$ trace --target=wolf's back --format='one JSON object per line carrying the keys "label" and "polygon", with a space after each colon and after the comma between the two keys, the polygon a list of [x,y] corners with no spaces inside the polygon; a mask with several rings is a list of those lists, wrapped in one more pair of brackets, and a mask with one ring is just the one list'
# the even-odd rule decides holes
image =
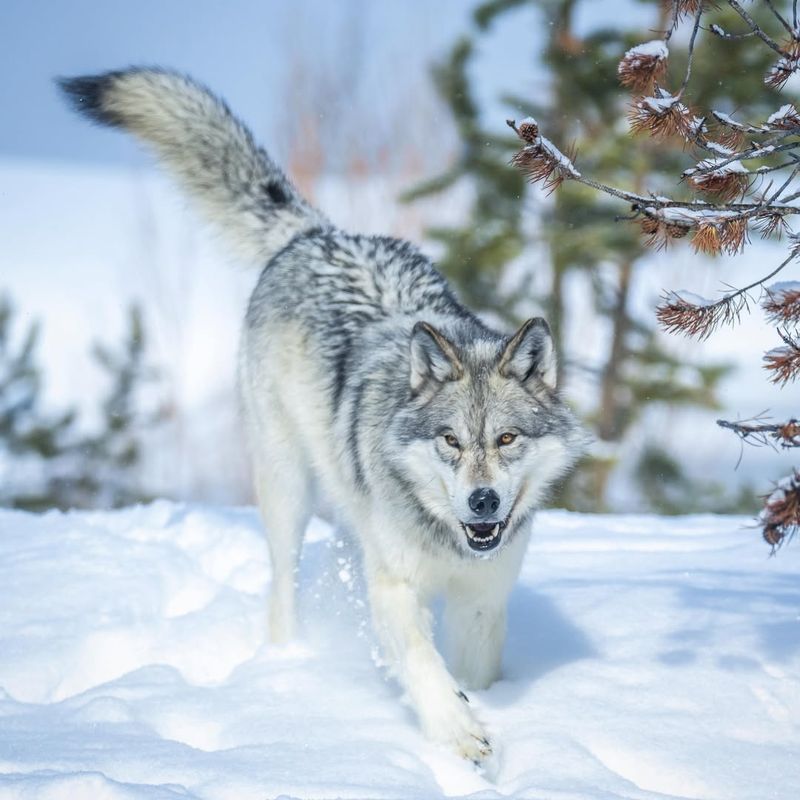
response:
{"label": "wolf's back", "polygon": [[97,75],[60,79],[59,84],[77,110],[96,122],[125,129],[150,146],[209,221],[216,225],[241,257],[255,265],[262,265],[299,233],[328,223],[320,213],[307,204],[263,149],[257,146],[249,130],[231,113],[226,104],[201,85],[178,73],[156,69],[131,69]]}

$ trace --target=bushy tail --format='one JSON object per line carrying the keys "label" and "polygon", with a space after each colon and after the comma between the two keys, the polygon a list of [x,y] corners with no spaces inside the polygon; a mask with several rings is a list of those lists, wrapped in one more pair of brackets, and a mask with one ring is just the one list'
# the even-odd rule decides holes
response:
{"label": "bushy tail", "polygon": [[59,79],[60,87],[77,110],[94,121],[128,130],[151,147],[198,205],[201,212],[226,235],[239,256],[261,266],[300,232],[328,223],[322,215],[306,203],[264,150],[256,145],[250,132],[231,112],[225,103],[200,84],[178,73],[157,69],[134,69],[98,75]]}

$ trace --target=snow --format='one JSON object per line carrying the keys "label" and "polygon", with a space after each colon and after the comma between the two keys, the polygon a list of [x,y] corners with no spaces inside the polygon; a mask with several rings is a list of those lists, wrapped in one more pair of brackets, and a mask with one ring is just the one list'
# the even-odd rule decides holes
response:
{"label": "snow", "polygon": [[685,289],[669,291],[666,298],[668,302],[676,303],[683,303],[699,307],[706,307],[714,305],[717,301],[710,300],[704,297]]}
{"label": "snow", "polygon": [[470,698],[491,731],[499,753],[493,775],[485,775],[423,740],[396,687],[377,666],[357,557],[350,543],[322,521],[311,523],[299,576],[304,634],[295,644],[276,649],[265,643],[265,594],[271,579],[266,548],[254,510],[157,503],[117,512],[32,515],[0,510],[0,798],[222,800],[277,797],[432,798],[446,795],[567,800],[701,798],[735,800],[800,797],[800,611],[796,555],[790,547],[773,559],[750,519],[717,517],[596,516],[551,512],[541,514],[511,602],[503,680]]}
{"label": "snow", "polygon": [[669,222],[683,223],[692,225],[707,222],[718,223],[730,218],[736,218],[742,213],[736,210],[719,209],[711,207],[704,203],[696,203],[697,207],[682,206],[670,206],[663,208],[657,208],[651,205],[645,208],[646,213],[651,216],[658,216]]}
{"label": "snow", "polygon": [[771,494],[765,500],[764,506],[759,514],[759,520],[767,520],[770,516],[769,507],[786,500],[788,495],[794,492],[798,484],[796,474],[794,473],[782,478],[776,482],[775,487]]}
{"label": "snow", "polygon": [[737,121],[732,118],[729,114],[716,110],[712,110],[712,114],[721,122],[735,127],[741,125]]}
{"label": "snow", "polygon": [[735,151],[731,148],[723,145],[717,142],[709,141],[705,144],[707,148],[721,154],[723,156],[729,156],[733,155]]}
{"label": "snow", "polygon": [[794,354],[795,350],[794,348],[785,345],[775,347],[765,352],[763,358],[768,361],[790,357]]}
{"label": "snow", "polygon": [[564,154],[549,140],[542,136],[538,136],[538,145],[547,155],[550,160],[556,162],[559,168],[574,178],[580,178],[581,174],[577,170],[571,160]]}
{"label": "snow", "polygon": [[765,289],[767,293],[772,296],[787,295],[796,293],[800,293],[800,281],[780,281],[772,284]]}
{"label": "snow", "polygon": [[662,114],[669,110],[674,105],[679,104],[679,110],[681,106],[678,98],[661,89],[658,97],[645,97],[640,102],[641,105],[645,105],[657,114]]}
{"label": "snow", "polygon": [[771,114],[767,120],[767,125],[773,125],[783,121],[789,117],[797,118],[797,111],[792,104],[785,104],[775,112]]}
{"label": "snow", "polygon": [[[580,178],[581,174],[576,169],[571,160],[562,152],[558,148],[553,142],[541,135],[537,135],[535,139],[524,148],[534,154],[544,153],[546,158],[551,162],[556,164],[561,171],[574,178]],[[538,122],[532,117],[527,115],[519,124],[520,127],[524,125],[535,126],[538,130]]]}
{"label": "snow", "polygon": [[782,56],[774,64],[765,78],[765,83],[769,84],[769,79],[775,76],[782,79],[786,73],[792,73],[796,71],[799,63],[797,59],[784,57]]}
{"label": "snow", "polygon": [[695,174],[696,172],[707,173],[711,175],[723,176],[730,173],[745,174],[749,174],[749,172],[740,161],[736,159],[732,160],[728,157],[715,157],[702,160],[693,168],[685,170],[683,174],[688,175]]}
{"label": "snow", "polygon": [[625,54],[625,59],[638,56],[653,57],[660,59],[666,59],[669,55],[669,51],[666,42],[662,39],[656,39],[636,46],[628,50]]}

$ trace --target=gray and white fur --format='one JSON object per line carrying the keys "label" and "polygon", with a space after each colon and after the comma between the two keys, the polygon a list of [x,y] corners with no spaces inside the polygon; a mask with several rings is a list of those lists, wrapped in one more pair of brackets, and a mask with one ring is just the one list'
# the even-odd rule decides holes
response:
{"label": "gray and white fur", "polygon": [[[348,235],[308,204],[222,101],[188,77],[158,69],[134,69],[60,81],[74,107],[97,122],[126,129],[150,146],[209,221],[220,230],[237,254],[261,270],[243,322],[239,367],[244,419],[253,457],[255,487],[268,538],[273,571],[269,615],[271,640],[285,642],[295,631],[295,578],[304,530],[320,496],[333,506],[361,544],[373,619],[391,669],[405,689],[427,735],[477,763],[492,754],[487,733],[471,709],[462,688],[484,689],[499,677],[507,601],[529,539],[532,515],[548,488],[569,469],[580,453],[584,436],[556,390],[556,357],[547,323],[529,319],[512,337],[492,330],[459,303],[443,277],[411,243],[387,237]],[[449,669],[434,645],[429,602],[444,594]]]}

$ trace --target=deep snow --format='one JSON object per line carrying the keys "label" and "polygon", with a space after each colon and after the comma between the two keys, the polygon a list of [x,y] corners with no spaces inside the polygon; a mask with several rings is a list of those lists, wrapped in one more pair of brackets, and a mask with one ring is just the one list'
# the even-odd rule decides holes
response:
{"label": "deep snow", "polygon": [[494,784],[448,753],[422,740],[397,687],[377,664],[354,548],[321,521],[310,528],[300,576],[305,634],[297,643],[279,650],[265,643],[265,594],[270,575],[266,548],[254,510],[190,507],[162,501],[122,512],[31,515],[0,511],[0,798],[110,799],[326,797],[427,798],[448,794],[568,800],[665,797],[791,800],[800,796],[800,599],[796,545],[772,558],[746,519],[717,517],[661,518],[542,513],[512,601],[503,681],[472,697],[499,751]]}

